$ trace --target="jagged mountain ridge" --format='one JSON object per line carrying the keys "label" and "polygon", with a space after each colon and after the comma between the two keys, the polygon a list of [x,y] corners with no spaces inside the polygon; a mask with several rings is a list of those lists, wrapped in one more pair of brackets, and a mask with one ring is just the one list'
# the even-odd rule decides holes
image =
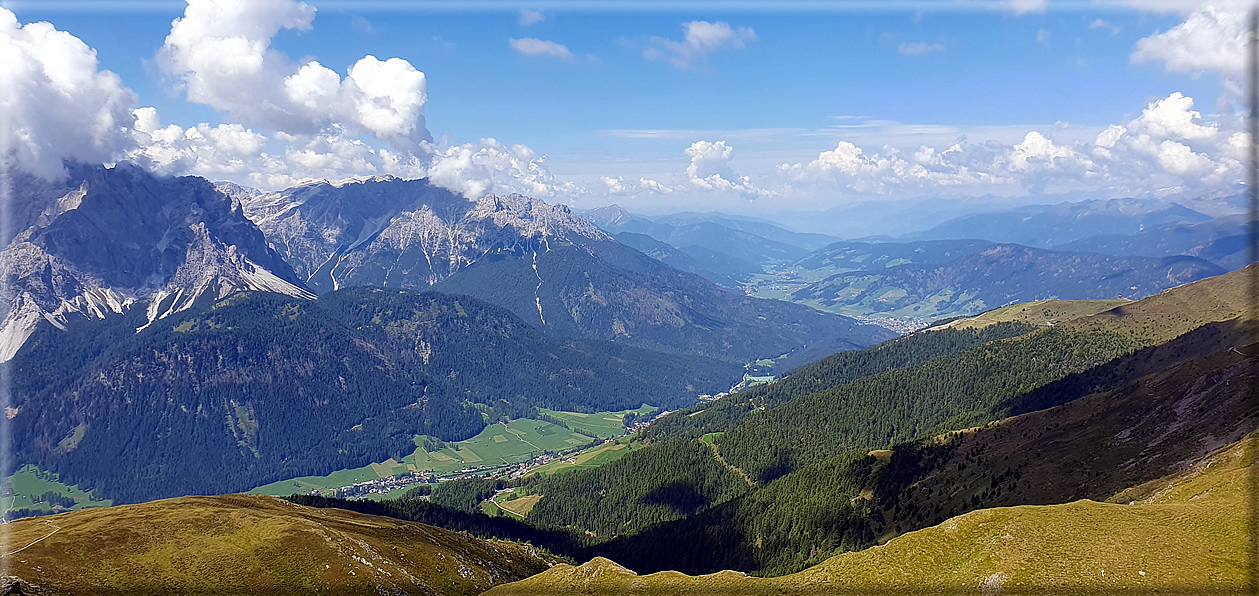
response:
{"label": "jagged mountain ridge", "polygon": [[364,285],[436,290],[469,295],[507,308],[519,317],[554,334],[620,341],[655,349],[702,354],[740,362],[807,350],[818,353],[861,347],[892,335],[883,329],[858,325],[853,320],[786,303],[750,298],[726,290],[698,276],[678,271],[622,244],[566,207],[519,195],[487,196],[473,202],[422,180],[375,177],[336,182],[316,181],[278,192],[242,198],[244,210],[266,234],[270,245],[287,258],[309,287],[319,292]]}
{"label": "jagged mountain ridge", "polygon": [[313,298],[280,255],[268,247],[262,234],[229,197],[199,177],[158,177],[130,164],[112,167],[67,164],[67,178],[54,184],[14,171],[16,225],[28,226],[14,236],[0,256],[0,275],[5,275],[7,314],[0,332],[0,361],[11,358],[42,319],[63,329],[68,317],[83,316],[99,319],[132,307],[145,308],[148,322],[189,307],[205,295],[217,299],[241,290],[270,291],[303,298]]}
{"label": "jagged mountain ridge", "polygon": [[322,292],[355,285],[379,285],[401,287],[429,287],[488,254],[503,252],[520,255],[552,240],[568,240],[574,235],[601,241],[609,237],[562,205],[554,206],[520,195],[488,196],[473,202],[422,180],[406,180],[385,176],[333,182],[315,181],[277,192],[252,196],[240,195],[246,214],[258,224],[274,247],[287,258],[312,289]]}

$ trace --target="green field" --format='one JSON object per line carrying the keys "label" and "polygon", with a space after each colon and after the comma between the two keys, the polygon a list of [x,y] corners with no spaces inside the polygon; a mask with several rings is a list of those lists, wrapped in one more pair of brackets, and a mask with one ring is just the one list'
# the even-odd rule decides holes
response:
{"label": "green field", "polygon": [[524,462],[548,452],[555,452],[588,444],[596,440],[584,432],[604,440],[625,433],[623,418],[627,412],[646,413],[656,410],[649,405],[635,410],[615,412],[580,413],[544,410],[545,414],[563,422],[568,428],[540,420],[518,419],[507,424],[499,423],[491,424],[473,438],[449,444],[438,450],[426,451],[422,446],[425,442],[423,437],[416,437],[416,450],[399,461],[392,459],[358,468],[341,470],[325,476],[310,476],[281,481],[254,488],[251,493],[278,496],[309,493],[314,490],[323,491],[387,477],[415,472],[429,472],[440,476],[471,468],[499,467]]}
{"label": "green field", "polygon": [[598,467],[617,460],[632,451],[640,447],[638,443],[632,441],[630,437],[624,437],[610,444],[597,445],[574,456],[545,464],[533,470],[530,475],[546,476],[578,469]]}
{"label": "green field", "polygon": [[541,412],[562,421],[575,431],[589,433],[603,439],[619,436],[625,432],[623,420],[626,413],[631,412],[642,415],[656,411],[655,407],[645,405],[637,409],[619,412],[605,412],[589,414],[547,410],[543,409]]}
{"label": "green field", "polygon": [[26,465],[19,469],[8,481],[14,496],[2,500],[4,510],[24,509],[50,512],[55,510],[53,504],[42,500],[35,500],[50,492],[65,498],[72,499],[75,503],[67,510],[76,510],[91,507],[111,506],[113,501],[95,499],[90,491],[83,491],[77,486],[69,486],[60,482],[56,474],[46,472],[32,465]]}

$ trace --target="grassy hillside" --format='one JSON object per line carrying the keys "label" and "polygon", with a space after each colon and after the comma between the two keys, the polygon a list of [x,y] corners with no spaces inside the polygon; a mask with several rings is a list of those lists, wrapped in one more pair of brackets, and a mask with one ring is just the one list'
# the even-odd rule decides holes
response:
{"label": "grassy hillside", "polygon": [[1141,500],[1133,498],[1122,504],[1082,500],[1059,505],[1006,507],[974,511],[863,551],[841,554],[800,573],[776,578],[750,578],[733,571],[695,577],[666,571],[641,577],[600,557],[580,566],[560,565],[524,581],[493,588],[487,595],[644,594],[821,594],[887,592],[906,594],[941,592],[995,594],[1004,592],[1057,591],[1065,593],[1122,594],[1170,591],[1185,593],[1241,592],[1247,579],[1246,494],[1255,454],[1253,436],[1220,450],[1187,471],[1151,483]]}
{"label": "grassy hillside", "polygon": [[994,309],[977,316],[959,319],[940,325],[927,328],[933,330],[950,328],[955,329],[964,329],[981,328],[1001,322],[1020,322],[1037,325],[1050,325],[1082,317],[1093,315],[1131,303],[1131,300],[1119,298],[1098,300],[1068,300],[1048,299],[1010,305]]}
{"label": "grassy hillside", "polygon": [[319,592],[341,594],[413,593],[477,594],[494,585],[523,578],[543,570],[558,559],[527,546],[505,542],[480,540],[431,526],[335,509],[315,509],[264,496],[227,495],[219,497],[189,497],[22,520],[10,524],[5,551],[9,574],[19,577],[28,593],[32,583],[47,593],[126,593],[305,594]]}

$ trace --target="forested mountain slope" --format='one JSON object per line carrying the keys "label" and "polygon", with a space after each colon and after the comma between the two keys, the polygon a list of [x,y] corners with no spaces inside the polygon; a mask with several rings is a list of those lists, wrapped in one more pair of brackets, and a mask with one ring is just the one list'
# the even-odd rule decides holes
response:
{"label": "forested mountain slope", "polygon": [[607,342],[555,339],[497,307],[466,297],[391,289],[362,288],[331,293],[314,302],[267,293],[240,294],[163,319],[136,334],[134,312],[102,322],[84,322],[63,332],[48,325],[35,334],[11,364],[14,383],[12,422],[17,461],[58,473],[65,481],[97,489],[97,494],[125,502],[175,495],[239,491],[284,478],[330,472],[412,453],[416,434],[450,440],[468,438],[483,429],[486,419],[535,415],[535,407],[590,411],[639,407],[644,401],[668,407],[692,403],[696,394],[724,389],[737,380],[741,367],[701,357],[659,353]]}
{"label": "forested mountain slope", "polygon": [[[638,570],[684,569],[693,573],[721,569],[790,571],[819,556],[872,541],[902,521],[900,532],[937,521],[931,517],[983,506],[998,494],[963,493],[957,502],[916,506],[914,515],[882,513],[883,504],[864,511],[857,500],[851,508],[834,505],[871,489],[866,476],[888,462],[866,457],[870,450],[893,448],[893,453],[913,453],[912,440],[1067,403],[1098,392],[1135,391],[1145,377],[1179,371],[1177,380],[1163,385],[1191,387],[1213,367],[1194,361],[1232,347],[1245,351],[1246,329],[1238,321],[1247,314],[1246,271],[1200,281],[1111,311],[1019,335],[1017,323],[989,326],[990,334],[1011,324],[1007,336],[975,345],[957,344],[918,364],[876,355],[912,354],[915,339],[955,330],[921,332],[874,349],[842,355],[794,373],[779,382],[665,418],[646,433],[653,445],[597,470],[573,472],[526,486],[543,497],[530,514],[531,521],[572,525],[607,535],[627,536],[598,549]],[[706,474],[725,474],[727,489],[713,491],[675,481],[676,471],[651,482],[651,463],[697,447],[702,437],[721,458],[704,463]],[[639,510],[687,500],[708,502],[712,508],[633,535],[642,526],[633,521]],[[1218,404],[1236,403],[1246,382],[1211,385]],[[810,378],[824,379],[827,365],[854,377],[817,391],[808,389]],[[891,370],[863,377],[861,359],[882,360]],[[1114,393],[1118,413],[1140,408]],[[1158,424],[1183,424],[1177,417],[1158,412]],[[646,544],[676,544],[678,549],[646,548]],[[738,490],[741,474],[755,483]],[[1138,473],[1167,470],[1140,465]],[[1238,420],[1247,420],[1241,411],[1224,414]],[[1085,452],[1096,447],[1075,445],[1072,452]],[[687,498],[671,502],[661,495],[681,495]],[[779,537],[775,523],[792,530]],[[1047,494],[1072,495],[1060,487]],[[558,506],[567,498],[581,506]],[[984,476],[982,484],[1003,481]],[[599,488],[581,494],[578,486]]]}

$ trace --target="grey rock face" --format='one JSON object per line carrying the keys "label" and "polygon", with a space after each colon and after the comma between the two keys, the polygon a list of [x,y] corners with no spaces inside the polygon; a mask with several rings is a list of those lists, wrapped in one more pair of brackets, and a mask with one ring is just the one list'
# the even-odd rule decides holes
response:
{"label": "grey rock face", "polygon": [[562,205],[555,206],[520,195],[488,196],[473,202],[421,180],[403,180],[387,176],[332,182],[314,182],[281,191],[241,199],[246,213],[262,229],[271,245],[284,256],[310,288],[321,293],[348,286],[377,285],[418,288],[432,286],[489,254],[522,254],[535,244],[579,239],[608,240],[606,234]]}
{"label": "grey rock face", "polygon": [[113,168],[70,164],[66,180],[53,183],[14,173],[14,225],[27,227],[16,233],[0,256],[0,275],[4,276],[6,315],[0,330],[0,360],[8,359],[21,345],[41,318],[61,327],[70,316],[102,317],[138,304],[147,309],[149,320],[189,307],[202,296],[221,297],[240,290],[262,290],[313,298],[280,255],[268,247],[264,236],[233,201],[207,181],[194,177],[160,178],[125,163]]}

